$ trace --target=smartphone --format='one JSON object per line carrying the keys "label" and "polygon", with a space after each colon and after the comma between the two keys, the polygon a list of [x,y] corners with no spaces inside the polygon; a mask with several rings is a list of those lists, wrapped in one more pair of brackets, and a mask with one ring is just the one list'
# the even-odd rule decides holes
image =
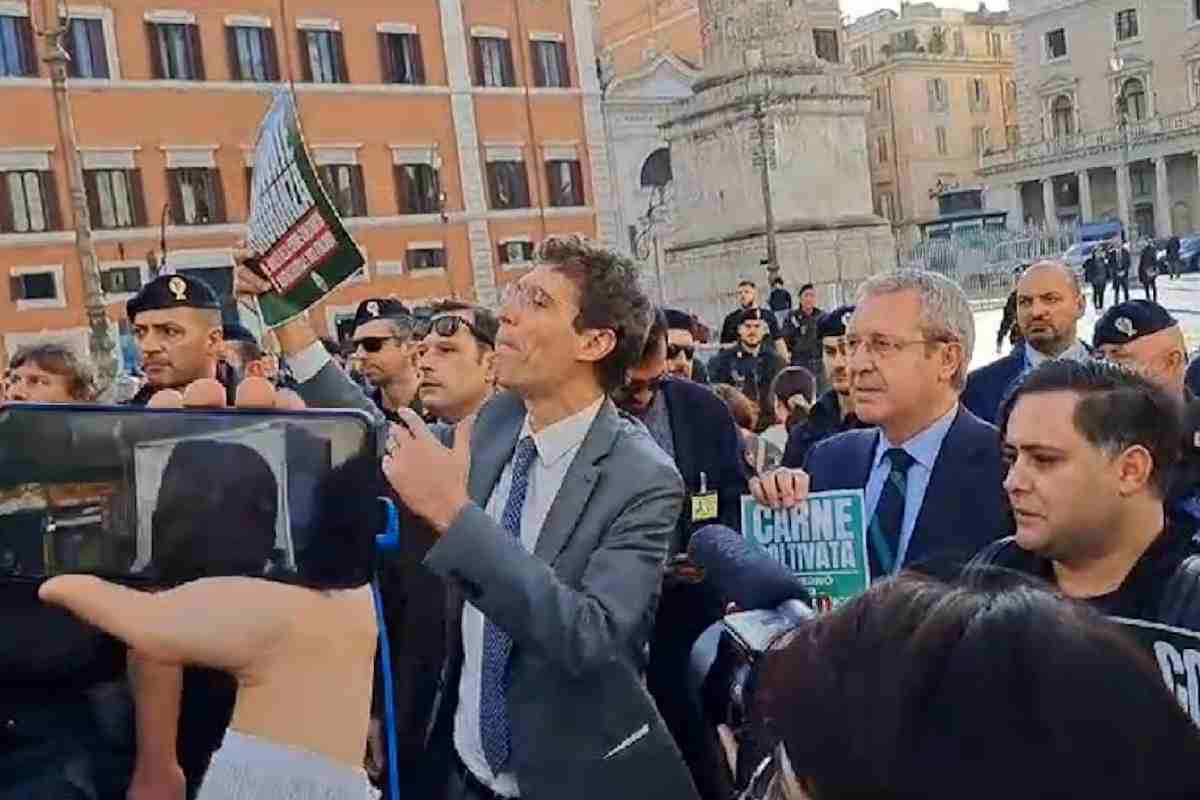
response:
{"label": "smartphone", "polygon": [[38,583],[57,574],[86,573],[138,587],[168,587],[201,577],[245,575],[278,579],[321,588],[341,588],[368,583],[373,573],[376,534],[381,532],[387,516],[377,497],[384,489],[375,427],[367,414],[352,410],[287,412],[215,409],[211,410],[155,409],[85,405],[16,404],[0,406],[0,582]]}

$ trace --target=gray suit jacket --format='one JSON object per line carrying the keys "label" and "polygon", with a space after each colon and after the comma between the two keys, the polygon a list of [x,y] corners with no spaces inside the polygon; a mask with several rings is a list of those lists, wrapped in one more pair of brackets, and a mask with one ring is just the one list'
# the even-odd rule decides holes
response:
{"label": "gray suit jacket", "polygon": [[689,773],[641,679],[669,541],[682,508],[685,490],[674,466],[641,425],[621,416],[607,399],[570,467],[531,555],[486,514],[483,509],[514,449],[527,412],[519,397],[501,393],[480,412],[473,433],[469,491],[472,502],[428,553],[425,564],[449,582],[448,656],[436,712],[441,742],[451,738],[462,658],[461,615],[465,598],[513,637],[508,700],[512,735],[512,764],[526,800],[644,798],[691,800],[698,797]]}

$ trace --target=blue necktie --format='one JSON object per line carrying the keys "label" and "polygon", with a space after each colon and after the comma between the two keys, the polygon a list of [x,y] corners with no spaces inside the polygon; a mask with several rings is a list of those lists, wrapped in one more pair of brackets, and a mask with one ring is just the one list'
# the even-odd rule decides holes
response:
{"label": "blue necktie", "polygon": [[873,582],[891,575],[896,564],[904,519],[908,473],[915,460],[906,450],[894,448],[885,452],[884,457],[890,467],[869,529],[870,545],[870,564]]}
{"label": "blue necktie", "polygon": [[[510,636],[485,617],[482,652],[480,707],[480,730],[482,745],[487,762],[494,775],[500,775],[509,759],[511,746],[511,734],[506,695],[507,687],[507,667],[513,644]],[[512,460],[512,482],[501,520],[504,530],[519,542],[521,538],[521,519],[529,484],[530,472],[537,455],[533,439],[527,435],[519,441]]]}

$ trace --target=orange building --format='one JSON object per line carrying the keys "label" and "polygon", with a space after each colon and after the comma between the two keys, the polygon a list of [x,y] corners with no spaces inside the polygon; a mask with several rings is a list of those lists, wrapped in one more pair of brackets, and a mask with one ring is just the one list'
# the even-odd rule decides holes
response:
{"label": "orange building", "polygon": [[[161,228],[165,231],[168,266],[205,277],[224,297],[233,315],[231,247],[244,235],[255,130],[279,81],[293,80],[306,139],[327,188],[367,257],[366,271],[315,308],[314,321],[328,332],[365,297],[394,294],[413,301],[452,296],[494,303],[499,288],[526,267],[533,247],[547,235],[578,233],[611,243],[614,225],[606,208],[609,181],[595,65],[591,4],[586,0],[407,0],[285,1],[235,0],[86,0],[69,4],[70,95],[103,282],[112,319],[124,320],[123,302],[149,277],[148,254],[158,254]],[[66,172],[56,131],[54,102],[38,36],[41,2],[0,2],[0,256],[0,270],[8,274],[8,293],[0,292],[0,326],[5,350],[49,336],[83,347],[86,341],[82,278],[74,243]]]}
{"label": "orange building", "polygon": [[623,76],[632,73],[659,55],[670,53],[694,65],[700,64],[702,57],[699,5],[699,0],[610,0],[601,4],[597,26],[602,44],[602,57],[615,76]]}

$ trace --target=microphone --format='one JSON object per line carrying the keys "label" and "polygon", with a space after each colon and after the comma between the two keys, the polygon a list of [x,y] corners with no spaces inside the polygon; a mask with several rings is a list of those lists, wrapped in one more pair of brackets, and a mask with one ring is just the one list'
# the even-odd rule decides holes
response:
{"label": "microphone", "polygon": [[735,603],[740,611],[775,608],[788,600],[799,600],[811,605],[811,593],[796,576],[734,530],[720,525],[709,525],[692,534],[688,547],[689,559],[704,570],[704,579],[700,584],[723,609],[729,603]]}

